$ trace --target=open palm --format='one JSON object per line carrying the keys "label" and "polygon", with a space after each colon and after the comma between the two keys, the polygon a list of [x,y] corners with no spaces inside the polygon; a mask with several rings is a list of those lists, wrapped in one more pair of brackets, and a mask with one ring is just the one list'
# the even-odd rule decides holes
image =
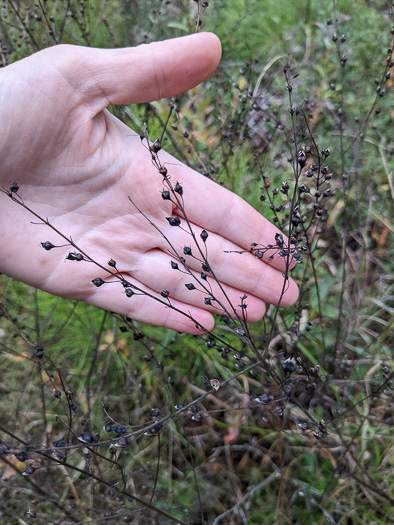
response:
{"label": "open palm", "polygon": [[[220,58],[220,44],[214,35],[206,33],[130,49],[102,50],[68,46],[50,48],[5,68],[0,74],[0,114],[4,132],[1,145],[0,183],[4,188],[17,181],[24,202],[77,244],[88,255],[107,268],[109,259],[116,260],[116,269],[135,286],[158,298],[162,289],[170,291],[172,309],[146,295],[126,296],[120,283],[97,288],[90,283],[96,276],[107,280],[108,274],[91,263],[66,260],[70,246],[44,251],[40,244],[48,240],[57,245],[65,244],[64,240],[45,225],[32,224],[31,214],[0,193],[0,271],[56,295],[80,300],[127,315],[134,319],[191,333],[198,333],[194,322],[176,310],[184,311],[209,330],[213,327],[214,305],[204,304],[204,294],[184,287],[192,278],[171,268],[168,242],[149,221],[157,225],[180,254],[184,246],[194,246],[191,235],[180,228],[172,227],[165,218],[180,213],[171,201],[162,199],[163,182],[140,138],[105,109],[110,104],[138,103],[176,95],[198,84],[214,71]],[[209,234],[207,245],[209,262],[225,293],[235,306],[241,303],[240,296],[247,294],[247,313],[249,321],[257,321],[265,312],[265,302],[277,303],[282,293],[284,261],[279,259],[267,264],[246,252],[243,256],[225,251],[249,249],[252,242],[274,244],[276,229],[240,198],[185,166],[165,153],[160,151],[160,161],[167,166],[172,181],[182,184],[186,212],[197,236],[204,228]],[[280,305],[291,305],[297,298],[297,285],[291,279]],[[186,257],[188,266],[199,275],[202,263],[192,257]],[[209,278],[215,296],[226,303],[218,284]],[[129,196],[148,220],[131,204]]]}

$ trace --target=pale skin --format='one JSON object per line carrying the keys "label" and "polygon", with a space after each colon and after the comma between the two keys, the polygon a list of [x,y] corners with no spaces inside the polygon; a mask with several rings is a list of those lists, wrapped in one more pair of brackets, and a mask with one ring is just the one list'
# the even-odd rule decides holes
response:
{"label": "pale skin", "polygon": [[[171,268],[167,241],[129,202],[129,196],[149,219],[155,223],[181,254],[183,246],[190,246],[196,252],[191,236],[179,228],[170,226],[165,217],[181,214],[170,201],[162,199],[163,182],[139,136],[105,110],[108,105],[146,102],[177,95],[197,85],[215,71],[221,56],[220,42],[214,34],[204,33],[128,49],[105,50],[57,45],[0,70],[0,118],[2,125],[0,175],[0,186],[7,188],[16,180],[22,200],[106,268],[111,257],[116,261],[118,269],[132,284],[158,298],[163,287],[169,291],[172,306],[187,313],[208,330],[214,327],[213,307],[203,304],[203,294],[184,287],[192,279]],[[277,304],[283,288],[285,262],[277,257],[270,264],[249,254],[224,253],[233,250],[249,250],[251,243],[275,244],[275,227],[239,197],[161,151],[159,155],[161,163],[167,166],[171,181],[182,183],[185,209],[197,237],[203,228],[210,234],[207,242],[209,263],[234,306],[241,304],[240,296],[247,295],[247,319],[253,323],[264,315],[267,303]],[[35,217],[0,192],[0,271],[14,278],[56,295],[79,300],[152,324],[194,334],[202,333],[189,318],[148,296],[140,295],[127,298],[120,283],[96,287],[90,283],[96,276],[108,280],[108,274],[91,263],[64,260],[73,248],[67,247],[45,251],[40,244],[48,240],[57,246],[66,243],[46,225],[31,224]],[[298,296],[297,284],[290,278],[280,304],[285,307],[293,304]],[[201,264],[187,257],[188,266],[199,275]],[[217,284],[211,280],[214,292],[228,306]]]}

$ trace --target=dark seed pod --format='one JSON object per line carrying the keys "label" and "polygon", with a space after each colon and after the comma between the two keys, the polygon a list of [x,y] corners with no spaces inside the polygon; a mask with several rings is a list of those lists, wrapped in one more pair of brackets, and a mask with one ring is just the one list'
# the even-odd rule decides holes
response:
{"label": "dark seed pod", "polygon": [[293,213],[292,217],[291,218],[291,222],[296,226],[301,223],[301,218],[299,213]]}
{"label": "dark seed pod", "polygon": [[79,253],[75,252],[71,252],[67,255],[66,260],[81,261],[83,260],[83,255]]}
{"label": "dark seed pod", "polygon": [[115,445],[115,446],[119,447],[124,448],[129,444],[129,440],[128,439],[124,437],[120,437],[117,441]]}
{"label": "dark seed pod", "polygon": [[229,318],[228,314],[224,313],[221,317],[220,319],[223,323],[228,324],[230,322],[230,318]]}
{"label": "dark seed pod", "polygon": [[285,373],[289,374],[289,375],[293,373],[296,369],[297,368],[295,358],[293,357],[289,357],[291,358],[288,358],[283,362],[281,366]]}
{"label": "dark seed pod", "polygon": [[303,168],[306,164],[306,155],[303,150],[299,151],[297,158],[297,161],[300,167]]}
{"label": "dark seed pod", "polygon": [[111,267],[116,268],[116,261],[112,259],[111,258],[108,262],[108,265]]}
{"label": "dark seed pod", "polygon": [[196,289],[195,285],[192,283],[189,283],[185,284],[185,285],[188,290],[192,290]]}
{"label": "dark seed pod", "polygon": [[204,298],[204,303],[207,305],[212,305],[211,298],[207,297]]}
{"label": "dark seed pod", "polygon": [[171,198],[170,192],[168,190],[164,190],[161,194],[163,200],[170,200]]}
{"label": "dark seed pod", "polygon": [[154,409],[151,409],[151,416],[154,418],[163,416],[162,415],[162,414],[160,410],[161,409],[156,408],[152,408]]}
{"label": "dark seed pod", "polygon": [[114,426],[110,429],[114,432],[119,436],[126,433],[127,431],[126,427],[122,425],[119,424]]}
{"label": "dark seed pod", "polygon": [[98,278],[93,279],[91,282],[94,286],[99,287],[106,283],[105,282],[103,279],[98,277]]}
{"label": "dark seed pod", "polygon": [[44,354],[44,350],[43,347],[36,345],[38,346],[35,346],[36,353],[35,356],[37,358],[42,358]]}
{"label": "dark seed pod", "polygon": [[273,399],[273,397],[272,395],[270,396],[266,394],[263,394],[254,399],[257,402],[266,405],[270,403]]}
{"label": "dark seed pod", "polygon": [[54,440],[53,445],[56,449],[57,448],[65,447],[66,445],[65,441],[62,439],[59,440],[55,441]]}
{"label": "dark seed pod", "polygon": [[186,255],[192,255],[192,251],[190,247],[184,247],[183,249],[183,253]]}
{"label": "dark seed pod", "polygon": [[92,434],[87,432],[86,432],[76,438],[82,443],[87,444],[92,444],[95,440]]}
{"label": "dark seed pod", "polygon": [[183,194],[183,188],[177,181],[175,185],[174,191],[180,195],[181,197]]}
{"label": "dark seed pod", "polygon": [[54,248],[55,248],[55,244],[54,246],[50,241],[44,241],[46,242],[42,242],[41,245],[44,249],[48,251]]}
{"label": "dark seed pod", "polygon": [[168,290],[164,289],[160,292],[160,295],[165,298],[168,298],[170,294],[170,292]]}
{"label": "dark seed pod", "polygon": [[166,220],[169,222],[170,226],[179,226],[181,223],[181,221],[179,217],[166,217]]}
{"label": "dark seed pod", "polygon": [[160,174],[163,175],[164,178],[167,174],[167,168],[164,166],[160,166],[159,171]]}
{"label": "dark seed pod", "polygon": [[279,233],[276,233],[275,235],[276,245],[280,248],[282,248],[284,246],[284,242],[283,235]]}
{"label": "dark seed pod", "polygon": [[200,235],[200,236],[204,243],[205,243],[208,237],[208,232],[207,234],[206,230],[203,230]]}
{"label": "dark seed pod", "polygon": [[281,190],[280,190],[283,194],[287,194],[289,189],[289,184],[287,182],[283,182],[282,185]]}
{"label": "dark seed pod", "polygon": [[158,139],[152,144],[152,148],[155,153],[159,152],[162,149],[160,141]]}
{"label": "dark seed pod", "polygon": [[35,468],[30,465],[30,466],[27,467],[22,473],[23,476],[33,475],[36,470]]}
{"label": "dark seed pod", "polygon": [[177,270],[179,269],[179,267],[177,263],[173,261],[171,261],[170,264],[172,269]]}
{"label": "dark seed pod", "polygon": [[17,193],[19,189],[19,184],[18,186],[17,182],[13,182],[10,187],[9,190],[10,193]]}
{"label": "dark seed pod", "polygon": [[23,452],[15,453],[14,452],[14,456],[18,461],[22,462],[25,462],[28,458],[28,456],[26,452],[22,451]]}

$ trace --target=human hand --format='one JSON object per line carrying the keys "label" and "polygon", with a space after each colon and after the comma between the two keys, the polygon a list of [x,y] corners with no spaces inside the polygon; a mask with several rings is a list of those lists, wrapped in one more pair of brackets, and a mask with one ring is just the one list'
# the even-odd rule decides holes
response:
{"label": "human hand", "polygon": [[[49,48],[7,67],[0,72],[0,117],[4,127],[1,145],[0,185],[7,188],[17,180],[23,201],[37,213],[70,238],[93,259],[105,266],[112,257],[116,262],[118,271],[135,286],[158,298],[163,287],[170,291],[172,309],[146,295],[137,295],[127,298],[121,285],[108,285],[97,288],[91,284],[92,278],[109,276],[89,263],[78,263],[66,260],[70,246],[45,252],[40,243],[49,239],[55,245],[64,245],[64,240],[48,227],[31,223],[31,214],[0,192],[0,271],[52,294],[84,301],[128,316],[134,319],[191,333],[201,333],[190,319],[179,312],[186,312],[197,322],[209,330],[213,328],[215,307],[204,304],[202,293],[190,291],[184,286],[191,278],[171,268],[167,241],[128,200],[129,196],[138,207],[165,235],[179,251],[191,244],[190,234],[169,224],[165,217],[178,214],[172,201],[162,200],[163,183],[139,137],[105,109],[108,105],[146,102],[179,94],[198,84],[213,72],[220,60],[220,43],[213,34],[204,33],[128,49],[104,50],[65,45]],[[281,295],[285,262],[279,258],[268,264],[246,252],[242,256],[224,251],[250,250],[251,243],[274,244],[277,229],[239,197],[183,165],[164,152],[160,152],[160,161],[168,166],[172,181],[179,181],[184,189],[185,210],[197,236],[203,228],[210,234],[207,242],[209,263],[234,306],[241,304],[240,296],[247,294],[247,316],[249,321],[256,321],[264,315],[266,302],[277,303]],[[297,299],[297,285],[290,278],[280,304],[287,307]],[[189,257],[188,266],[199,275],[201,264]],[[222,301],[223,295],[217,283],[210,279],[214,294]]]}

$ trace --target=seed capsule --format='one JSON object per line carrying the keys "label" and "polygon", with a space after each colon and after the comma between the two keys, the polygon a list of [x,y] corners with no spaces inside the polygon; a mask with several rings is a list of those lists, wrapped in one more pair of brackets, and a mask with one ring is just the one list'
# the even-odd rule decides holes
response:
{"label": "seed capsule", "polygon": [[301,168],[303,168],[305,166],[306,162],[306,155],[303,150],[299,151],[297,158],[297,161]]}
{"label": "seed capsule", "polygon": [[55,248],[55,244],[54,246],[50,241],[44,241],[46,242],[42,242],[41,245],[44,249],[48,251],[54,248]]}
{"label": "seed capsule", "polygon": [[179,226],[181,223],[181,221],[179,217],[166,217],[166,220],[169,222],[170,226]]}
{"label": "seed capsule", "polygon": [[9,192],[12,193],[17,193],[19,189],[19,184],[18,186],[17,182],[13,182],[10,187]]}
{"label": "seed capsule", "polygon": [[180,195],[181,197],[183,194],[183,188],[177,181],[175,185],[174,191]]}
{"label": "seed capsule", "polygon": [[106,283],[105,282],[104,280],[98,277],[98,278],[93,279],[91,282],[94,286],[99,287]]}
{"label": "seed capsule", "polygon": [[206,230],[203,230],[200,235],[200,236],[204,243],[205,243],[208,237],[208,232],[207,234]]}
{"label": "seed capsule", "polygon": [[157,139],[152,145],[152,148],[156,154],[158,152],[162,149],[160,141]]}

